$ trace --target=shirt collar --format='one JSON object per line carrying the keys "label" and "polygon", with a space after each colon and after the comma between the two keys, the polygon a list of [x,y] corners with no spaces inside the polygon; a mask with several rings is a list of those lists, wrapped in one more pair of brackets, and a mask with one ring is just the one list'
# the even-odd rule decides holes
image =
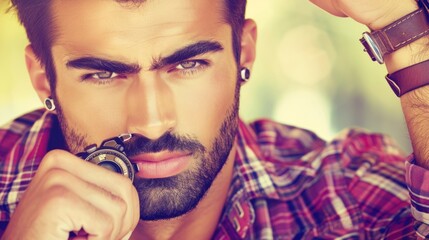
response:
{"label": "shirt collar", "polygon": [[312,164],[313,160],[319,151],[325,146],[325,142],[312,133],[308,131],[293,127],[275,123],[270,120],[261,120],[248,125],[240,121],[239,126],[239,130],[236,141],[237,147],[235,170],[234,174],[238,174],[237,178],[242,179],[242,183],[246,193],[250,199],[259,198],[266,198],[280,200],[287,200],[293,198],[300,191],[304,190],[304,185],[313,179],[316,174],[317,167]]}
{"label": "shirt collar", "polygon": [[310,159],[314,158],[323,146],[325,142],[309,131],[275,123],[269,120],[261,120],[248,125],[239,120],[239,127],[236,139],[236,146],[235,168],[228,196],[218,228],[212,239],[236,239],[252,238],[252,226],[255,220],[255,210],[252,200],[257,199],[268,199],[286,201],[293,198],[301,191],[305,190],[305,185],[313,179],[316,174],[315,166],[312,166]]}
{"label": "shirt collar", "polygon": [[56,119],[56,115],[50,112],[42,110],[37,110],[26,115],[22,120],[36,119],[33,124],[26,129],[24,124],[14,123],[10,126],[11,131],[21,132],[21,137],[13,146],[7,157],[10,160],[14,160],[19,163],[18,167],[20,172],[24,170],[26,171],[35,172],[40,162],[47,152],[51,141],[56,141],[50,138],[52,130],[53,123]]}

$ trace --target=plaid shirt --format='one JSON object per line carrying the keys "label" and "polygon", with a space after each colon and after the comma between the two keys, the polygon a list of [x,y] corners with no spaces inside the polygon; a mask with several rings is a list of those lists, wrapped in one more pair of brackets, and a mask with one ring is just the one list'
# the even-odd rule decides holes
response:
{"label": "plaid shirt", "polygon": [[[260,120],[249,125],[240,122],[238,135],[236,139],[237,149],[234,175],[229,191],[229,195],[213,239],[313,239],[317,238],[338,239],[397,239],[416,238],[414,227],[420,231],[421,237],[428,235],[429,230],[423,222],[429,222],[429,185],[422,184],[425,179],[429,179],[429,171],[418,167],[411,160],[406,163],[407,175],[404,166],[404,157],[391,140],[384,135],[367,133],[361,130],[352,129],[343,132],[330,143],[326,143],[311,132],[301,129],[276,123],[269,120]],[[0,129],[0,222],[7,222],[36,171],[44,155],[60,140],[57,134],[60,130],[56,116],[43,110],[37,110],[21,117]],[[410,194],[403,178],[406,174],[410,189]],[[409,194],[412,200],[412,208],[409,207]],[[417,220],[412,218],[412,212]]]}

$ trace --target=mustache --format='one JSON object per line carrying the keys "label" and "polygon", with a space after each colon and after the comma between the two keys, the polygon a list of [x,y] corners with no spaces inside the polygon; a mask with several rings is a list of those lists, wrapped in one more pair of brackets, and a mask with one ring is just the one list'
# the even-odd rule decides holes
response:
{"label": "mustache", "polygon": [[189,136],[184,135],[180,135],[174,134],[170,132],[166,132],[161,136],[157,139],[153,140],[146,137],[140,134],[132,133],[133,137],[124,144],[125,151],[129,157],[135,156],[144,153],[154,153],[164,151],[186,151],[204,153],[207,149],[197,140]]}

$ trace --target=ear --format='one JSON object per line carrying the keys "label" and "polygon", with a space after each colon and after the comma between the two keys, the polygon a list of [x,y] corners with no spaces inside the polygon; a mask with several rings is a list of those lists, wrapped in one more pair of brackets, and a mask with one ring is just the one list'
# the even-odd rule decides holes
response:
{"label": "ear", "polygon": [[51,96],[51,91],[49,81],[44,67],[36,56],[31,45],[28,45],[25,49],[25,58],[26,62],[27,70],[29,74],[33,87],[38,95],[41,101],[43,102],[45,98]]}
{"label": "ear", "polygon": [[241,50],[240,65],[241,67],[245,67],[251,70],[256,56],[256,51],[257,31],[257,27],[255,22],[251,19],[246,19],[243,28],[242,36],[241,41]]}

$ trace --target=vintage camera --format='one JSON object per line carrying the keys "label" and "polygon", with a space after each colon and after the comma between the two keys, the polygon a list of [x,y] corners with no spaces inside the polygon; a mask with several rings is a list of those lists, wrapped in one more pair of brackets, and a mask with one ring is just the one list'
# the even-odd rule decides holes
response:
{"label": "vintage camera", "polygon": [[90,145],[86,147],[84,152],[78,153],[77,156],[85,160],[105,168],[112,171],[123,175],[127,177],[132,181],[134,180],[134,176],[138,169],[137,165],[133,164],[128,158],[124,150],[124,142],[125,142],[132,138],[132,134],[122,134],[120,136],[104,140],[98,148],[96,144]]}

